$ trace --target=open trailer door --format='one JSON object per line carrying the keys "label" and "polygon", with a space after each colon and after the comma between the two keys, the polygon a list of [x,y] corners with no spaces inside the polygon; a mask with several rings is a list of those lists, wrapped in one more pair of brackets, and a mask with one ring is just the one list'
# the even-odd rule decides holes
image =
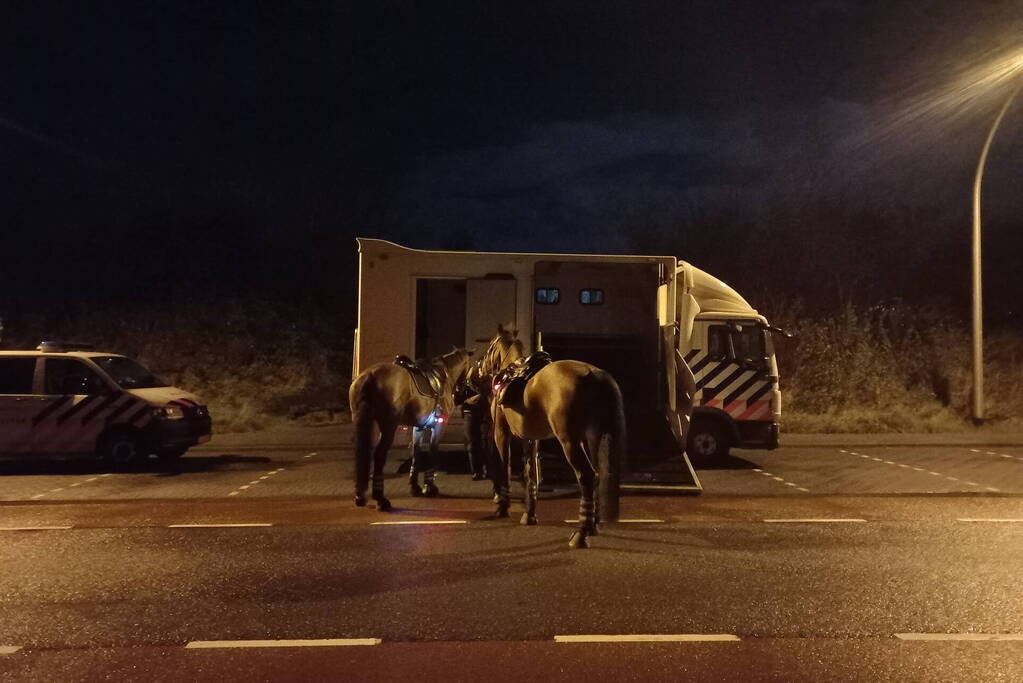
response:
{"label": "open trailer door", "polygon": [[[681,424],[675,409],[676,373],[673,323],[661,327],[658,304],[663,272],[657,263],[573,262],[546,260],[535,265],[534,330],[544,349],[556,360],[572,359],[590,363],[613,375],[621,391],[625,410],[628,444],[625,461],[621,465],[621,490],[628,491],[699,493],[702,487],[684,452]],[[563,467],[559,448],[550,445],[548,459],[553,468]]]}

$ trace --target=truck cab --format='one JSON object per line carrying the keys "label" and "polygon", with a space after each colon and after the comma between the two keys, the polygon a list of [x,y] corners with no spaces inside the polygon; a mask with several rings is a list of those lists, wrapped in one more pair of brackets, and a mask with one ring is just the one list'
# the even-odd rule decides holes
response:
{"label": "truck cab", "polygon": [[682,292],[677,300],[678,352],[692,372],[695,388],[692,419],[688,435],[688,452],[695,460],[706,462],[727,456],[731,447],[773,449],[778,446],[781,399],[778,369],[769,322],[731,287],[707,273],[683,262],[678,266],[677,277]]}

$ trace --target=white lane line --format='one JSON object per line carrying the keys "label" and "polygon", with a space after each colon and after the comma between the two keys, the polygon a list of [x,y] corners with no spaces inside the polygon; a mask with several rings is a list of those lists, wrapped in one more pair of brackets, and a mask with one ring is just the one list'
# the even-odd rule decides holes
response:
{"label": "white lane line", "polygon": [[865,523],[867,520],[859,518],[793,518],[791,519],[764,519],[763,522],[768,523]]}
{"label": "white lane line", "polygon": [[740,641],[739,637],[733,634],[639,634],[605,635],[596,634],[592,635],[554,635],[554,641],[561,643],[595,643],[618,642],[728,642]]}
{"label": "white lane line", "polygon": [[1023,640],[1023,633],[895,633],[895,637],[902,640],[919,641],[1018,641]]}
{"label": "white lane line", "polygon": [[283,467],[275,470],[266,472],[266,474],[258,478],[238,487],[237,489],[228,493],[227,496],[236,496],[254,486],[261,483],[270,477],[284,471],[287,469]]}
{"label": "white lane line", "polygon": [[[662,519],[654,519],[619,519],[616,523],[632,524],[649,523],[666,523],[666,520]],[[563,523],[570,524],[576,524],[580,521],[577,519],[565,519]]]}
{"label": "white lane line", "polygon": [[97,481],[101,476],[104,477],[111,476],[111,472],[103,475],[93,476],[80,481],[73,482],[63,487],[57,487],[44,492],[35,494],[30,497],[30,500],[37,500],[50,494],[61,492],[68,488],[75,488],[91,482]]}
{"label": "white lane line", "polygon": [[22,649],[22,646],[0,646],[0,655],[7,655],[12,654]]}
{"label": "white lane line", "polygon": [[990,451],[982,451],[975,449],[970,449],[971,452],[979,454],[987,454],[985,455],[995,456],[1007,459],[1014,459],[1023,462],[1023,456],[1017,456],[1009,454]]}
{"label": "white lane line", "polygon": [[462,524],[468,524],[468,520],[417,520],[413,521],[397,521],[371,522],[370,525],[381,526],[412,525],[439,525]]}
{"label": "white lane line", "polygon": [[274,527],[269,521],[248,521],[250,522],[228,523],[224,523],[224,525],[167,525],[167,529],[227,529],[237,527]]}
{"label": "white lane line", "polygon": [[65,530],[72,529],[72,526],[28,526],[24,527],[0,527],[0,531],[27,531],[50,530]]}
{"label": "white lane line", "polygon": [[287,647],[332,647],[355,646],[371,646],[379,644],[383,641],[379,638],[346,638],[342,639],[302,639],[280,640],[194,641],[185,644],[185,649],[236,648],[264,648]]}
{"label": "white lane line", "polygon": [[1023,518],[957,518],[957,521],[962,522],[978,522],[1001,523],[1023,523]]}
{"label": "white lane line", "polygon": [[[879,458],[855,452],[850,450],[847,454],[857,455],[862,458],[864,458],[905,469],[911,469],[918,472],[926,472],[932,476],[943,477],[947,480],[955,482],[960,482],[973,487],[981,487],[981,484],[975,482],[962,480],[958,478],[935,471],[926,470],[920,467],[903,464],[888,460],[883,460]],[[999,492],[999,489],[992,487],[985,487],[987,491]],[[980,453],[978,451],[971,449],[973,452]],[[839,452],[846,453],[839,448]]]}
{"label": "white lane line", "polygon": [[786,481],[784,478],[776,476],[772,473],[763,470],[759,468],[753,468],[753,471],[770,478],[773,480],[788,486],[793,487],[802,492],[809,493],[809,489],[799,486],[794,483]]}
{"label": "white lane line", "polygon": [[306,458],[311,458],[318,455],[318,453],[314,452],[312,452],[308,454],[302,457]]}

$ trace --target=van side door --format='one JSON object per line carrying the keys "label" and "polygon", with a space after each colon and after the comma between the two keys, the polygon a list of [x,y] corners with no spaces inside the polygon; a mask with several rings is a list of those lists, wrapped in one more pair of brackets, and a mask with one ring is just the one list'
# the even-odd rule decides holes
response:
{"label": "van side door", "polygon": [[68,357],[61,358],[49,357],[44,359],[43,386],[43,399],[46,406],[42,419],[38,419],[35,428],[35,449],[40,452],[67,454],[78,454],[91,453],[95,450],[97,441],[106,424],[106,418],[110,407],[123,395],[110,389],[107,383],[99,373],[80,358]]}
{"label": "van side door", "polygon": [[39,396],[35,394],[33,389],[37,358],[32,356],[1,356],[0,361],[0,453],[15,454],[25,454],[33,451],[33,416],[44,408]]}

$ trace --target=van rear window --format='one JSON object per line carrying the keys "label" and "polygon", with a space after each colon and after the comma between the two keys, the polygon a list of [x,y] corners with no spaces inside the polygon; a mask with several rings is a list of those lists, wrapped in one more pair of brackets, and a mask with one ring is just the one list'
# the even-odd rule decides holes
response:
{"label": "van rear window", "polygon": [[5,357],[0,359],[0,394],[33,394],[33,379],[36,362],[36,358],[30,357]]}

